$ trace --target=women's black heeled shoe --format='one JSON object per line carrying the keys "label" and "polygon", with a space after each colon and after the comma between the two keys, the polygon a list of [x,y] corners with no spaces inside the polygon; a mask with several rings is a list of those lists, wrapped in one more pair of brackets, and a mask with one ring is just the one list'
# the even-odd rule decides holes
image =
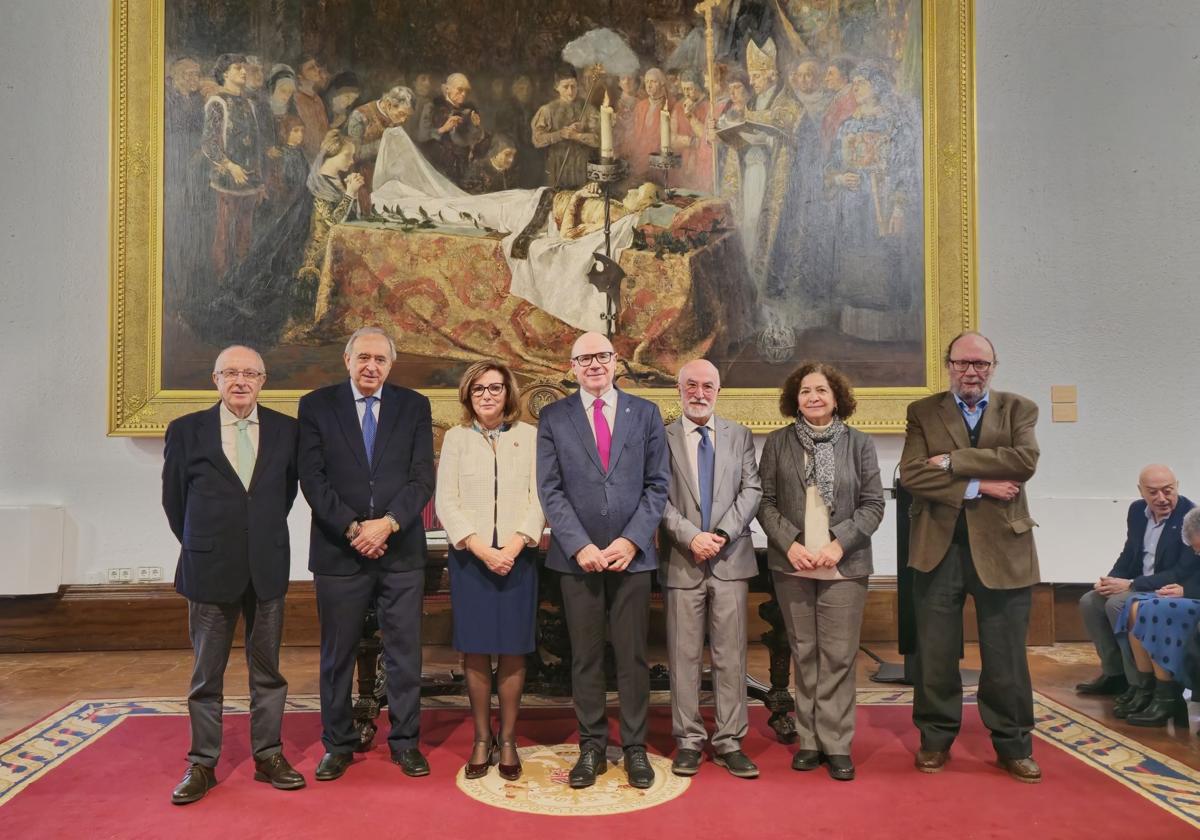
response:
{"label": "women's black heeled shoe", "polygon": [[510,747],[517,756],[517,760],[515,764],[498,763],[497,768],[498,774],[504,779],[508,781],[515,781],[519,779],[522,773],[522,767],[519,756],[517,752],[517,746],[515,741],[503,741],[501,746]]}
{"label": "women's black heeled shoe", "polygon": [[1189,718],[1187,704],[1182,695],[1182,687],[1174,681],[1159,681],[1155,687],[1153,700],[1144,710],[1129,714],[1126,718],[1126,722],[1132,725],[1148,727],[1163,727],[1171,720],[1179,727],[1187,726]]}
{"label": "women's black heeled shoe", "polygon": [[472,743],[475,745],[484,744],[488,744],[488,750],[485,762],[477,764],[468,762],[465,768],[464,775],[466,779],[476,779],[484,777],[487,773],[489,766],[493,763],[494,755],[497,749],[497,744],[496,739],[492,737],[489,744],[489,739],[477,739]]}
{"label": "women's black heeled shoe", "polygon": [[1152,673],[1140,674],[1128,697],[1123,700],[1119,698],[1114,705],[1113,712],[1114,716],[1120,719],[1127,719],[1131,714],[1143,712],[1150,705],[1154,698],[1155,680]]}

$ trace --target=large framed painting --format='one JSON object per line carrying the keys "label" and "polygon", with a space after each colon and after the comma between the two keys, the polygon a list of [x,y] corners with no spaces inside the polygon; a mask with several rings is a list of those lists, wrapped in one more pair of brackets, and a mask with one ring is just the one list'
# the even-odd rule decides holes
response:
{"label": "large framed painting", "polygon": [[900,431],[907,402],[946,386],[939,355],[949,337],[975,324],[974,139],[971,0],[616,0],[116,0],[112,11],[111,354],[109,433],[152,436],[178,415],[211,404],[211,366],[220,347],[242,342],[261,350],[270,371],[263,402],[290,412],[305,391],[346,375],[341,354],[348,335],[364,324],[383,326],[397,341],[393,381],[419,389],[433,400],[436,423],[454,422],[456,381],[469,363],[490,356],[510,363],[524,386],[564,384],[572,341],[584,330],[608,331],[620,356],[619,383],[675,412],[674,377],[688,358],[707,357],[722,371],[722,413],[761,431],[778,425],[777,388],[801,359],[827,360],[846,371],[859,391],[858,427],[875,432]]}

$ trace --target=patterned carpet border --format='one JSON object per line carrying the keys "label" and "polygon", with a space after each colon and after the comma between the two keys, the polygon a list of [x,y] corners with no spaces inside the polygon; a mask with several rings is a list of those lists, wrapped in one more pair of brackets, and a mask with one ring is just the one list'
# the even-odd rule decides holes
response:
{"label": "patterned carpet border", "polygon": [[[1200,830],[1200,773],[1078,712],[1034,692],[1037,737],[1075,755],[1078,759]],[[22,789],[132,717],[150,715],[187,715],[187,701],[179,698],[142,698],[134,699],[76,701],[0,743],[0,807],[12,800]],[[912,688],[859,688],[859,705],[907,705],[912,703]],[[319,712],[319,699],[314,695],[295,695],[287,700],[287,711]],[[425,708],[465,707],[465,697],[424,698]],[[249,713],[248,698],[227,698],[224,709],[229,714]],[[528,706],[569,706],[569,698],[529,698]],[[670,702],[667,692],[652,692],[652,702],[657,705]],[[969,691],[965,698],[972,702],[975,696]]]}

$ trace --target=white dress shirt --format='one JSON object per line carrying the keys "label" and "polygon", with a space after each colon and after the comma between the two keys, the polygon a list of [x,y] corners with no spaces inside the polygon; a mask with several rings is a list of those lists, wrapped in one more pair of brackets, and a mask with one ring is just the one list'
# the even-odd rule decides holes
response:
{"label": "white dress shirt", "polygon": [[[365,396],[360,392],[355,383],[351,379],[350,383],[355,401],[356,409],[360,425],[361,426],[364,417],[366,405]],[[383,388],[381,386],[373,395],[376,399],[372,407],[372,411],[377,425],[378,423]]]}
{"label": "white dress shirt", "polygon": [[[701,434],[697,431],[701,426],[690,420],[685,414],[681,418],[685,436],[685,441],[689,463],[691,468],[694,485],[698,499],[700,495],[698,467],[698,450],[701,439]],[[716,443],[714,418],[710,416],[704,425],[709,431],[709,438],[715,454],[715,447]]]}
{"label": "white dress shirt", "polygon": [[[222,449],[226,457],[236,472],[238,468],[237,447],[237,436],[238,432],[236,425],[240,418],[233,414],[222,401],[219,408]],[[247,430],[256,458],[259,448],[259,420],[256,404],[247,418],[250,423]]]}
{"label": "white dress shirt", "polygon": [[[610,436],[615,432],[615,425],[617,402],[617,389],[611,388],[598,398],[604,401],[602,412],[609,426]],[[593,411],[593,405],[597,398],[581,388],[578,392],[583,405],[589,426],[595,439],[596,432]]]}
{"label": "white dress shirt", "polygon": [[1143,554],[1142,559],[1143,575],[1154,575],[1157,548],[1167,520],[1168,516],[1159,521],[1155,521],[1151,507],[1147,505],[1145,512],[1147,524],[1143,539]]}

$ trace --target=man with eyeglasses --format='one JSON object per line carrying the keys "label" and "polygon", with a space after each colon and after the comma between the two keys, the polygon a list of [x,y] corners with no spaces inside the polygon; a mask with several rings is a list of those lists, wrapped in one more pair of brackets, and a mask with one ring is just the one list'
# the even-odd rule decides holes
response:
{"label": "man with eyeglasses", "polygon": [[671,683],[672,733],[678,745],[671,772],[682,777],[697,774],[708,734],[698,706],[706,628],[711,655],[717,726],[711,740],[715,763],[739,778],[757,778],[759,769],[740,748],[748,729],[746,685],[748,580],[758,573],[749,526],[756,514],[762,494],[752,435],[747,428],[714,414],[721,383],[717,368],[707,360],[697,359],[686,363],[677,374],[682,416],[666,427],[672,472],[662,526],[665,569],[660,574],[667,607],[667,640]]}
{"label": "man with eyeglasses", "polygon": [[383,644],[390,731],[387,740],[392,759],[408,777],[428,776],[431,768],[419,748],[421,643],[421,620],[427,542],[420,514],[433,493],[434,479],[431,409],[429,400],[418,392],[386,383],[396,357],[395,344],[384,330],[368,325],[353,332],[342,356],[349,379],[311,392],[299,401],[299,468],[301,488],[311,508],[309,570],[313,573],[320,624],[320,693],[322,740],[326,751],[313,774],[318,782],[338,780],[350,765],[361,740],[354,723],[351,693],[358,646],[367,610],[374,605]]}
{"label": "man with eyeglasses", "polygon": [[1094,695],[1118,695],[1113,714],[1122,718],[1142,710],[1151,698],[1150,691],[1138,692],[1138,671],[1125,634],[1117,635],[1115,629],[1125,603],[1137,592],[1153,592],[1168,584],[1178,582],[1174,573],[1181,560],[1193,552],[1180,538],[1183,516],[1195,506],[1191,501],[1178,495],[1178,481],[1170,468],[1159,463],[1143,467],[1138,479],[1138,490],[1141,498],[1130,505],[1127,515],[1127,537],[1122,551],[1109,573],[1101,578],[1080,600],[1080,609],[1086,628],[1101,660],[1102,672],[1096,679],[1076,685],[1077,693]]}
{"label": "man with eyeglasses", "polygon": [[172,803],[182,805],[200,800],[216,782],[215,769],[220,755],[222,738],[223,679],[239,617],[244,618],[250,697],[250,731],[256,778],[284,791],[304,787],[305,780],[283,756],[280,733],[288,684],[279,669],[279,653],[290,566],[288,514],[297,493],[297,421],[256,402],[267,375],[261,355],[247,346],[229,346],[218,355],[212,376],[221,400],[213,407],[178,418],[166,428],[162,502],[170,527],[182,545],[175,576],[175,589],[188,599],[189,633],[195,657],[188,700],[191,735],[187,772],[172,794]]}
{"label": "man with eyeglasses", "polygon": [[571,353],[572,370],[580,386],[579,392],[542,408],[538,425],[537,465],[539,497],[553,536],[545,565],[559,573],[572,654],[572,690],[580,734],[580,757],[568,776],[571,788],[588,788],[607,768],[608,725],[605,708],[604,652],[606,623],[614,650],[620,703],[620,733],[629,783],[640,790],[651,786],[655,777],[645,749],[649,700],[649,674],[646,657],[651,571],[658,566],[654,539],[666,502],[669,471],[663,421],[656,405],[613,387],[618,358],[609,340],[597,333],[585,333],[577,339]]}
{"label": "man with eyeglasses", "polygon": [[908,407],[906,436],[900,463],[901,483],[912,496],[909,565],[913,569],[917,648],[913,719],[922,737],[915,764],[921,772],[936,773],[944,768],[962,721],[962,686],[958,663],[962,647],[962,609],[966,594],[972,595],[976,607],[982,667],[977,702],[981,718],[990,731],[999,766],[1020,782],[1039,783],[1042,772],[1032,756],[1032,690],[1025,649],[1033,586],[1040,578],[1025,485],[1035,472],[1040,451],[1034,434],[1039,411],[1031,399],[988,389],[997,362],[992,342],[977,332],[965,332],[951,341],[945,354],[950,390],[914,402]]}

